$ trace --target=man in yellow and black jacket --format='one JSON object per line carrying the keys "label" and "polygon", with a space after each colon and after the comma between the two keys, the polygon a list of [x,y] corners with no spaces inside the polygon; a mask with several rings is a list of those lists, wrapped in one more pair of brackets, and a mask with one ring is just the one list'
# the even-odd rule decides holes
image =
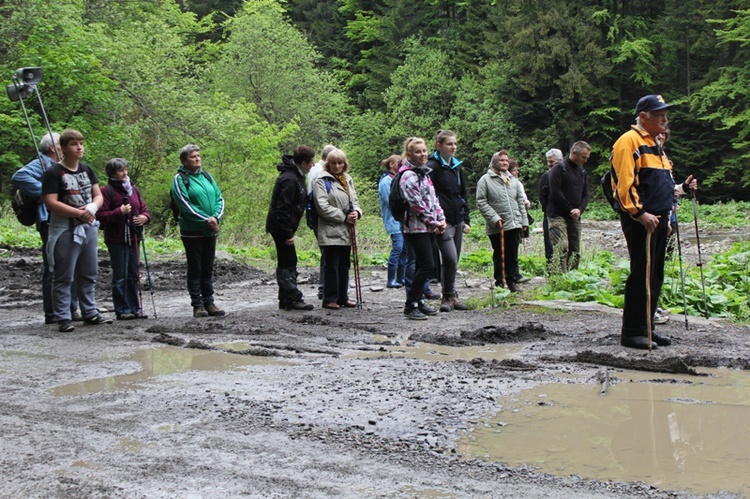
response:
{"label": "man in yellow and black jacket", "polygon": [[[664,263],[669,224],[669,214],[672,208],[675,186],[671,171],[672,167],[661,145],[655,138],[660,133],[666,132],[668,123],[667,113],[670,106],[660,95],[646,95],[639,100],[636,107],[636,123],[615,142],[611,156],[612,174],[612,190],[621,210],[620,218],[630,257],[630,275],[626,283],[625,289],[621,344],[630,348],[647,349],[671,345],[671,339],[652,331],[652,343],[648,338],[648,323],[654,314],[664,279]],[[648,233],[651,233],[650,244],[650,288],[646,286]],[[685,190],[697,188],[697,182],[690,177],[684,186]],[[648,289],[650,290],[650,311],[646,310]]]}

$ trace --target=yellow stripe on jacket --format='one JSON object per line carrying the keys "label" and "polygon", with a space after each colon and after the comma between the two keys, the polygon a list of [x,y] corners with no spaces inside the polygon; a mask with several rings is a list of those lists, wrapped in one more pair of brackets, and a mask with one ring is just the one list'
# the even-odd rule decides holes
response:
{"label": "yellow stripe on jacket", "polygon": [[622,210],[635,217],[647,212],[658,215],[670,212],[673,201],[674,183],[671,172],[671,164],[661,146],[643,128],[633,125],[630,131],[626,132],[615,142],[610,160],[614,171],[612,182],[613,192]]}

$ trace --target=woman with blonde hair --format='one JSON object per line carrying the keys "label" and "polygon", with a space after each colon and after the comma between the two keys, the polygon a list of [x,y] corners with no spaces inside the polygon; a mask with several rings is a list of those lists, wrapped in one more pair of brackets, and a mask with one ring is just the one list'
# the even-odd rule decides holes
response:
{"label": "woman with blonde hair", "polygon": [[402,165],[399,169],[401,175],[399,185],[401,196],[408,204],[408,208],[401,223],[405,238],[414,253],[416,261],[416,271],[410,287],[407,291],[407,297],[403,313],[410,319],[423,320],[429,315],[437,315],[437,310],[426,306],[422,297],[425,284],[433,273],[435,265],[433,254],[435,234],[441,234],[446,228],[445,216],[439,202],[429,175],[430,171],[426,166],[428,154],[424,138],[412,137],[405,140]]}
{"label": "woman with blonde hair", "polygon": [[352,227],[362,215],[358,199],[351,176],[347,172],[350,166],[346,155],[341,149],[335,149],[329,153],[323,166],[323,170],[313,184],[313,195],[318,217],[318,225],[317,238],[324,260],[323,308],[336,309],[343,307],[354,307],[358,304],[348,298],[349,271],[352,240]]}

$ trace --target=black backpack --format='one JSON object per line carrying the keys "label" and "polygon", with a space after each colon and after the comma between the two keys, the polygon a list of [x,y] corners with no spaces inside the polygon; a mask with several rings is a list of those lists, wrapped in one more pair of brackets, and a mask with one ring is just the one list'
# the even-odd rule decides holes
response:
{"label": "black backpack", "polygon": [[604,195],[607,201],[615,212],[619,213],[621,212],[618,201],[615,198],[614,193],[612,187],[612,179],[613,173],[612,168],[602,176],[600,181]]}
{"label": "black backpack", "polygon": [[409,209],[409,203],[403,198],[400,187],[400,183],[402,178],[402,174],[407,171],[412,171],[418,175],[420,179],[424,176],[421,170],[404,170],[397,173],[393,179],[389,196],[389,207],[395,220],[401,223],[404,221]]}
{"label": "black backpack", "polygon": [[[174,199],[171,195],[171,188],[170,190],[170,208],[172,212],[174,221],[178,222],[180,212],[179,208]],[[178,173],[187,191],[190,184],[190,177],[184,172],[178,169]],[[201,174],[207,179],[211,182],[211,177],[209,173],[204,170],[201,170]]]}
{"label": "black backpack", "polygon": [[[314,231],[317,231],[319,216],[315,205],[314,198],[314,194],[312,190],[308,195],[308,197],[305,211],[306,213],[306,223],[308,227]],[[331,180],[326,176],[323,180],[326,188],[326,192],[330,194],[331,188]]]}
{"label": "black backpack", "polygon": [[25,226],[33,226],[37,219],[37,211],[39,203],[39,198],[26,195],[18,189],[14,187],[11,205],[16,217],[21,224]]}

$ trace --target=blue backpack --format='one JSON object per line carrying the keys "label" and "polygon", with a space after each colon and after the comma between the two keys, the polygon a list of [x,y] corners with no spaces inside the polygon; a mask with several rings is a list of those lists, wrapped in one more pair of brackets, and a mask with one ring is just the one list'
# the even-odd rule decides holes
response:
{"label": "blue backpack", "polygon": [[[306,207],[306,223],[308,227],[314,231],[317,231],[318,226],[318,222],[319,216],[315,205],[314,196],[313,198],[314,193],[312,190],[308,195]],[[331,188],[331,180],[327,177],[323,179],[326,188],[326,192],[330,194]]]}

